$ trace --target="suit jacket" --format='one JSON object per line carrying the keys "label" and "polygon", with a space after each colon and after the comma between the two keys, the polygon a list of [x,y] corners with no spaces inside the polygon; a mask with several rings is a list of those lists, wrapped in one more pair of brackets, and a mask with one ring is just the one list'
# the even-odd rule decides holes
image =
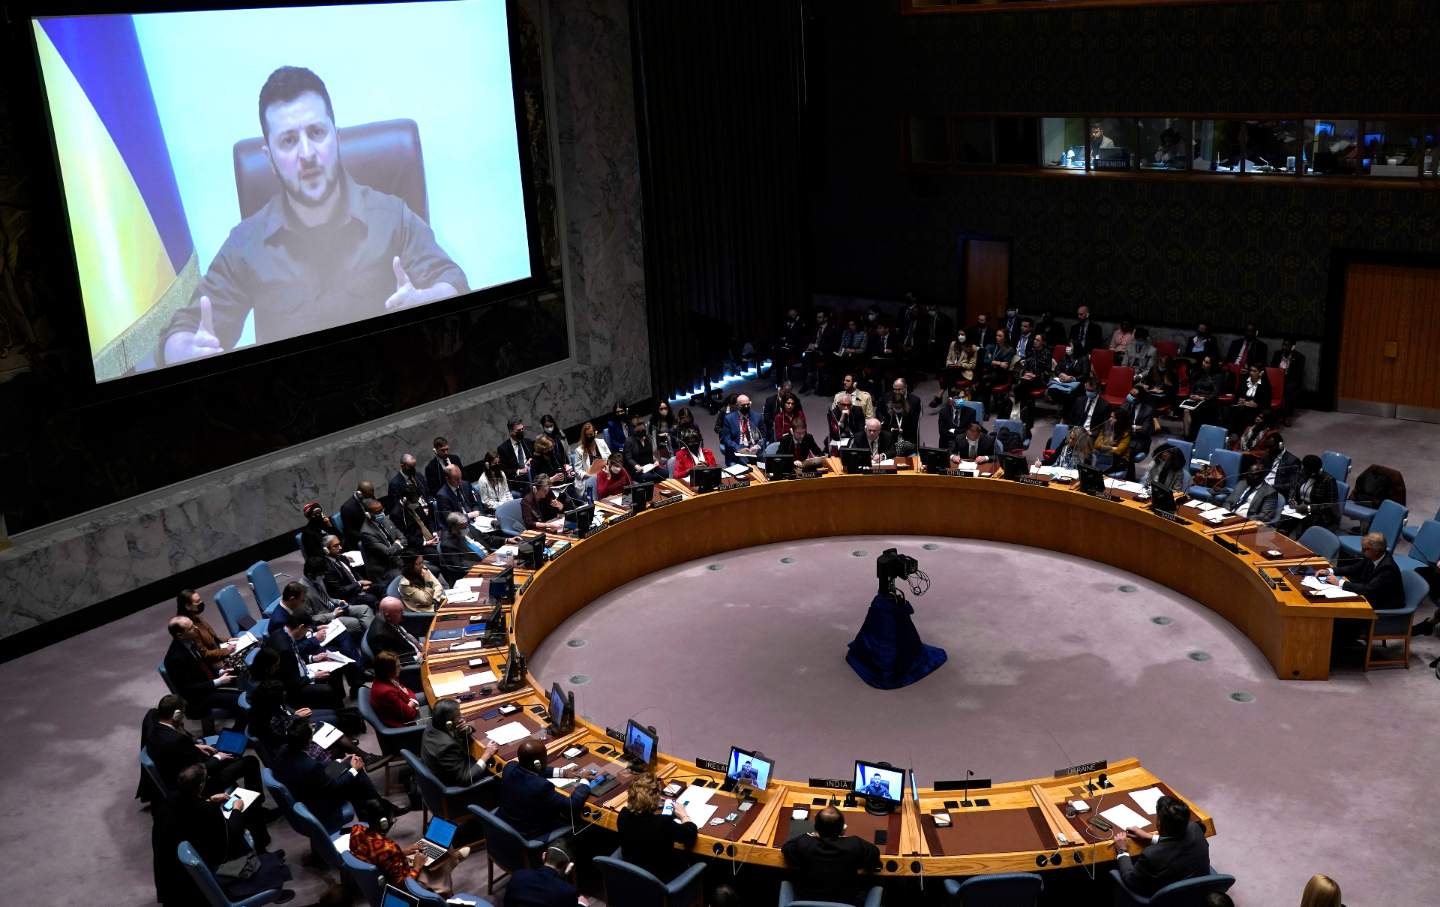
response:
{"label": "suit jacket", "polygon": [[452,787],[469,787],[483,780],[489,773],[471,756],[468,745],[443,730],[427,725],[422,736],[421,755],[422,762],[444,785]]}
{"label": "suit jacket", "polygon": [[[682,447],[675,453],[672,477],[676,479],[684,479],[695,466],[699,465],[688,448]],[[717,466],[713,452],[708,448],[701,447],[701,457],[705,466]]]}
{"label": "suit jacket", "polygon": [[575,907],[578,901],[578,890],[556,871],[544,866],[538,868],[522,869],[512,874],[505,890],[504,907]]}
{"label": "suit jacket", "polygon": [[145,744],[163,782],[173,787],[181,771],[192,765],[205,762],[207,757],[196,748],[196,741],[190,734],[161,723],[156,722],[147,735]]}
{"label": "suit jacket", "polygon": [[323,576],[324,589],[328,597],[352,603],[362,590],[360,582],[361,578],[343,557],[335,558],[326,556],[326,570]]}
{"label": "suit jacket", "polygon": [[866,354],[871,357],[883,356],[892,357],[900,354],[902,345],[902,338],[893,331],[882,337],[878,331],[868,335]]}
{"label": "suit jacket", "polygon": [[976,443],[976,451],[973,457],[968,451],[968,440],[963,433],[956,433],[951,448],[952,452],[968,460],[981,456],[993,459],[1001,452],[996,449],[995,436],[982,430],[981,434]]}
{"label": "suit jacket", "polygon": [[[1246,363],[1247,367],[1251,363],[1268,364],[1268,346],[1258,338],[1252,341]],[[1247,339],[1241,337],[1231,342],[1229,346],[1223,364],[1232,364],[1236,362]]]}
{"label": "suit jacket", "polygon": [[808,833],[791,839],[782,846],[782,853],[790,871],[789,876],[796,889],[797,899],[857,903],[861,890],[858,873],[880,868],[880,851],[875,845],[859,837],[848,835],[833,839],[824,839]]}
{"label": "suit jacket", "polygon": [[949,445],[952,439],[962,434],[967,426],[976,421],[977,417],[972,407],[964,405],[955,406],[951,401],[947,400],[941,403],[938,419],[939,439],[938,444],[943,447]]}
{"label": "suit jacket", "polygon": [[393,535],[386,530],[394,526],[387,521],[384,528],[374,520],[367,517],[360,531],[359,545],[364,561],[365,577],[376,583],[386,583],[399,572],[399,556],[405,547],[404,538],[396,531]]}
{"label": "suit jacket", "polygon": [[[1103,395],[1097,394],[1090,424],[1090,433],[1095,435],[1108,419],[1112,406],[1104,399]],[[1070,425],[1084,425],[1086,409],[1089,405],[1089,397],[1082,391],[1071,404],[1065,422]]]}
{"label": "suit jacket", "polygon": [[1399,568],[1392,555],[1388,553],[1376,562],[1362,556],[1361,560],[1336,569],[1337,574],[1345,578],[1344,589],[1363,595],[1375,610],[1391,610],[1401,608],[1404,603],[1404,590]]}
{"label": "suit jacket", "polygon": [[514,440],[507,437],[496,448],[502,470],[511,482],[515,481],[519,468],[526,465],[533,453],[533,443],[527,438],[519,441],[524,455],[522,459],[517,459],[514,447]]}
{"label": "suit jacket", "polygon": [[1248,386],[1248,377],[1242,377],[1236,382],[1233,392],[1236,396],[1236,400],[1253,399],[1258,411],[1262,412],[1270,409],[1272,400],[1272,389],[1267,378],[1262,378],[1256,388],[1254,398],[1247,398],[1246,393]]}
{"label": "suit jacket", "polygon": [[1315,479],[1311,487],[1308,501],[1302,500],[1303,479],[1298,477],[1290,495],[1290,500],[1297,510],[1302,503],[1308,506],[1307,516],[1311,516],[1311,524],[1316,525],[1333,530],[1339,526],[1341,517],[1341,503],[1338,499],[1338,486],[1334,477],[1322,469]]}
{"label": "suit jacket", "polygon": [[840,328],[829,320],[823,327],[812,327],[807,345],[811,343],[815,344],[816,350],[821,353],[832,355],[837,353],[840,341]]}
{"label": "suit jacket", "polygon": [[1273,523],[1277,518],[1280,511],[1280,498],[1274,487],[1263,481],[1257,485],[1243,511],[1239,509],[1241,505],[1241,499],[1249,488],[1248,484],[1242,478],[1237,481],[1226,502],[1227,508],[1251,519],[1266,523]]}
{"label": "suit jacket", "polygon": [[305,804],[326,827],[335,827],[344,804],[348,798],[353,777],[347,771],[333,776],[326,771],[326,764],[312,757],[306,749],[285,745],[273,754],[269,766],[277,779],[286,786],[296,801]]}
{"label": "suit jacket", "polygon": [[1188,825],[1184,837],[1169,839],[1165,838],[1144,848],[1140,855],[1132,859],[1122,858],[1117,860],[1117,868],[1126,887],[1134,893],[1147,897],[1164,887],[1175,882],[1208,874],[1210,870],[1208,845],[1203,826],[1196,822]]}
{"label": "suit jacket", "polygon": [[1286,450],[1281,452],[1276,463],[1271,463],[1271,469],[1267,471],[1267,481],[1271,472],[1274,472],[1274,479],[1271,483],[1279,494],[1281,501],[1288,501],[1292,496],[1295,488],[1299,485],[1301,478],[1302,465],[1300,459]]}
{"label": "suit jacket", "polygon": [[[453,465],[463,468],[463,462],[457,455],[450,453],[443,464],[438,456],[434,457],[426,464],[423,474],[427,489],[438,491],[447,482],[444,473],[444,466]],[[394,493],[393,484],[392,479],[392,493]]]}
{"label": "suit jacket", "polygon": [[800,443],[798,451],[793,434],[788,433],[779,439],[777,453],[791,455],[797,460],[804,460],[824,456],[813,434],[806,433],[804,441]]}
{"label": "suit jacket", "polygon": [[921,404],[918,396],[908,393],[906,401],[906,410],[903,417],[896,417],[889,409],[889,396],[885,397],[876,403],[876,415],[882,422],[884,429],[918,447],[918,423],[921,410]]}
{"label": "suit jacket", "polygon": [[271,633],[264,642],[266,646],[275,650],[278,656],[272,679],[277,680],[288,691],[292,692],[311,682],[301,663],[320,651],[321,645],[313,636],[296,643],[287,632]]}
{"label": "suit jacket", "polygon": [[[721,441],[727,461],[733,458],[734,452],[742,446],[740,414],[738,410],[725,414]],[[766,438],[760,415],[752,410],[748,415],[752,445],[763,448]]]}
{"label": "suit jacket", "polygon": [[357,550],[359,546],[359,538],[361,529],[367,521],[366,511],[358,492],[354,492],[338,508],[343,527],[341,534],[344,550],[350,551]]}
{"label": "suit jacket", "polygon": [[[426,476],[417,470],[413,478],[408,478],[398,471],[389,481],[389,493],[391,497],[397,499],[405,497],[413,501],[430,498],[438,486],[430,485]],[[455,457],[450,460],[458,462]]]}
{"label": "suit jacket", "polygon": [[[1292,350],[1290,354],[1290,363],[1285,372],[1285,387],[1287,396],[1302,389],[1304,380],[1306,357],[1297,350]],[[1284,354],[1281,350],[1277,350],[1272,357],[1269,364],[1272,367],[1280,368]],[[1295,401],[1289,399],[1288,404],[1293,406]]]}
{"label": "suit jacket", "polygon": [[378,616],[371,623],[366,633],[366,638],[372,653],[376,655],[386,651],[394,653],[403,662],[407,660],[413,661],[421,652],[416,646],[407,640],[399,627],[393,626]]}
{"label": "suit jacket", "polygon": [[215,689],[212,679],[212,673],[198,653],[182,640],[172,639],[163,662],[172,687],[186,700],[188,706],[198,713]]}
{"label": "suit jacket", "polygon": [[862,408],[852,402],[847,414],[842,416],[839,407],[832,407],[828,414],[829,428],[829,439],[833,442],[844,436],[857,437],[863,434],[866,416]]}
{"label": "suit jacket", "polygon": [[1087,355],[1102,344],[1101,329],[1093,320],[1088,318],[1083,321],[1079,321],[1069,329],[1069,338],[1071,342],[1077,344],[1082,351]]}
{"label": "suit jacket", "polygon": [[527,839],[537,839],[565,823],[579,823],[579,814],[590,793],[589,785],[580,780],[576,782],[569,797],[564,795],[553,786],[549,779],[521,766],[513,760],[504,767],[500,785],[498,814]]}
{"label": "suit jacket", "polygon": [[[896,436],[886,429],[882,428],[877,439],[879,450],[883,457],[890,458],[895,455]],[[870,441],[868,435],[863,432],[851,444],[851,448],[870,449]]]}
{"label": "suit jacket", "polygon": [[463,514],[480,511],[481,507],[478,499],[471,484],[462,480],[458,486],[452,488],[448,483],[440,487],[436,495],[436,505],[439,516],[442,521],[452,512],[459,512]]}

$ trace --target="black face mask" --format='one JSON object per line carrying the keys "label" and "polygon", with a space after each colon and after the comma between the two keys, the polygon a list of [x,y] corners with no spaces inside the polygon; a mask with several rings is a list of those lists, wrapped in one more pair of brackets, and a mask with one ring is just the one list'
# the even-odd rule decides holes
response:
{"label": "black face mask", "polygon": [[514,440],[522,440],[525,436],[525,430],[517,430],[511,433]]}
{"label": "black face mask", "polygon": [[743,404],[738,407],[739,411],[743,414],[748,414],[750,411],[750,404]]}
{"label": "black face mask", "polygon": [[196,605],[191,606],[192,609],[190,613],[197,615],[203,613],[207,604],[203,600]]}
{"label": "black face mask", "polygon": [[402,464],[401,471],[403,475],[409,476],[413,476],[415,473],[415,467],[411,466],[403,466]]}

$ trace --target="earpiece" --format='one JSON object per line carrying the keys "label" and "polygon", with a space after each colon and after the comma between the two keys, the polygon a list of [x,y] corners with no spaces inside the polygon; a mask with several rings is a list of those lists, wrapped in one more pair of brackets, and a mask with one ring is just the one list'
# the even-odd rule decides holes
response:
{"label": "earpiece", "polygon": [[183,710],[177,709],[172,715],[172,722],[178,724],[182,722],[184,717]]}

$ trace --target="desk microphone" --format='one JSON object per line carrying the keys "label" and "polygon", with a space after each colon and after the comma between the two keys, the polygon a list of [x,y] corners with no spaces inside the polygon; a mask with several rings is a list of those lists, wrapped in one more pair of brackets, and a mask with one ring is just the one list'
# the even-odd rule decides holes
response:
{"label": "desk microphone", "polygon": [[968,789],[969,779],[974,776],[974,771],[967,769],[965,775],[965,779],[963,787],[962,800],[960,805],[963,807],[970,807],[973,805],[968,796]]}

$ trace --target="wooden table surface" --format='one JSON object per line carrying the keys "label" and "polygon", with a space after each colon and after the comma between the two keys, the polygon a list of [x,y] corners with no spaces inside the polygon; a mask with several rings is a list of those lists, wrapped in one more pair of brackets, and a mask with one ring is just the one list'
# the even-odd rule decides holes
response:
{"label": "wooden table surface", "polygon": [[[1251,522],[1177,524],[1149,514],[1145,503],[1123,493],[1116,502],[1088,496],[1071,484],[1027,485],[998,478],[920,474],[906,469],[887,475],[844,475],[834,460],[831,472],[817,478],[767,482],[758,469],[720,491],[694,496],[684,482],[666,480],[669,503],[629,516],[617,502],[606,501],[611,523],[528,576],[509,620],[510,639],[521,653],[532,653],[563,621],[611,590],[667,567],[732,550],[799,539],[864,534],[973,538],[1042,548],[1112,565],[1173,589],[1222,614],[1264,653],[1281,679],[1326,680],[1334,619],[1374,619],[1365,599],[1316,601],[1306,597],[1285,567],[1319,562],[1301,546]],[[961,793],[923,789],[908,795],[894,816],[879,820],[858,807],[841,807],[853,833],[874,834],[871,826],[887,828],[883,873],[891,875],[950,875],[1051,869],[1114,860],[1108,836],[1089,828],[1090,813],[1067,817],[1066,803],[1079,799],[1105,808],[1130,801],[1126,793],[1155,786],[1185,798],[1130,757],[1107,768],[1113,788],[1091,794],[1083,785],[1095,775],[1008,781],[978,793],[989,805],[960,807]],[[525,688],[509,693],[477,681],[461,709],[477,730],[477,756],[487,730],[518,719],[552,752],[552,763],[608,771],[621,782],[602,797],[593,797],[580,818],[613,830],[631,776],[606,729],[579,718],[572,732],[554,737],[544,730],[547,685],[531,675]],[[814,811],[833,799],[843,805],[844,792],[776,778],[735,821],[702,828],[694,852],[747,863],[778,866],[795,809]],[[450,641],[427,644],[423,686],[433,702],[432,673],[503,674],[504,648],[449,652]],[[665,779],[716,785],[724,776],[661,752],[656,769]],[[441,609],[435,627],[463,626],[487,607],[483,602]],[[716,792],[717,818],[738,811],[738,798]],[[1216,830],[1211,816],[1189,803],[1210,834]],[[518,742],[500,748],[501,760],[512,758]],[[578,745],[584,752],[568,760],[560,753]],[[495,715],[500,705],[519,707],[509,716]],[[497,572],[487,565],[471,571],[475,577]],[[936,814],[949,815],[949,827],[936,826]]]}

